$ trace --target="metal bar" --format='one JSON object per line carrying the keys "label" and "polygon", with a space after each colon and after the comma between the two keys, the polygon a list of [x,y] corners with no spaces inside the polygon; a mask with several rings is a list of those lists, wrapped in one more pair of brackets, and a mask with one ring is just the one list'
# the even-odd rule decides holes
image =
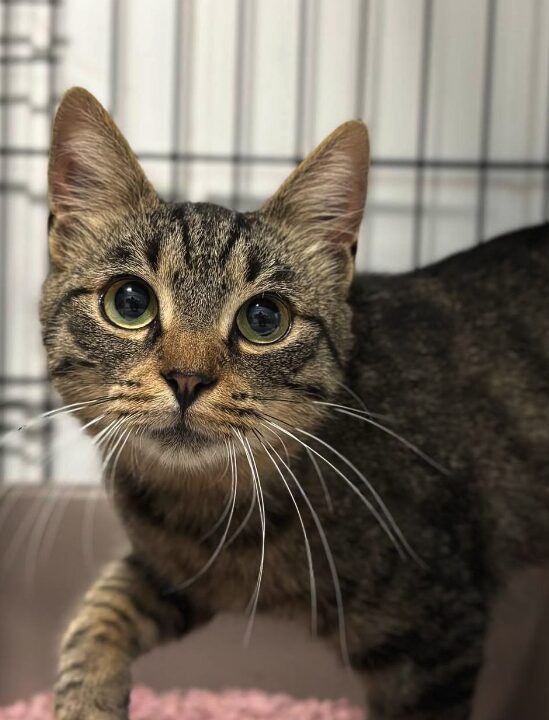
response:
{"label": "metal bar", "polygon": [[[43,461],[41,466],[42,472],[42,484],[51,484],[53,477],[53,466],[54,462],[53,451],[55,436],[55,429],[53,423],[44,423],[42,431]],[[56,65],[50,62],[48,70],[48,96],[49,116],[53,118],[56,102]],[[57,33],[58,15],[58,9],[54,1],[50,3],[49,23],[49,46],[52,47]],[[43,412],[48,412],[53,409],[54,405],[53,398],[49,385],[45,387],[43,408]],[[48,255],[48,265],[49,263],[49,253]]]}
{"label": "metal bar", "polygon": [[63,0],[3,0],[4,4],[9,4],[13,6],[20,6],[29,5],[33,6],[40,5],[59,5]]}
{"label": "metal bar", "polygon": [[[546,130],[545,145],[545,156],[546,164],[543,182],[543,194],[541,200],[541,217],[547,222],[549,222],[549,71],[547,74],[547,109],[545,113]],[[549,56],[547,59],[547,67],[549,67]]]}
{"label": "metal bar", "polygon": [[173,52],[172,75],[172,116],[171,141],[173,157],[170,158],[171,164],[170,172],[171,178],[170,182],[171,186],[169,198],[173,202],[176,198],[178,190],[179,174],[179,168],[178,161],[176,157],[179,149],[181,116],[180,109],[181,102],[182,78],[181,68],[182,60],[182,46],[180,32],[182,23],[183,9],[183,0],[175,0],[174,10],[173,31],[173,41],[174,45]]}
{"label": "metal bar", "polygon": [[[309,26],[309,58],[308,79],[309,87],[307,95],[308,100],[307,137],[309,143],[314,144],[317,137],[317,129],[316,125],[318,102],[318,62],[321,37],[319,31],[319,26],[321,17],[322,7],[321,2],[312,2],[309,6],[309,18],[308,22]],[[305,148],[306,151],[312,148]]]}
{"label": "metal bar", "polygon": [[309,7],[308,0],[299,0],[298,13],[298,41],[296,71],[296,95],[295,118],[294,153],[296,158],[302,155],[304,151],[304,138],[306,98],[306,77],[308,50],[309,49],[308,38],[308,29]]}
{"label": "metal bar", "polygon": [[49,112],[49,107],[47,106],[32,105],[30,99],[22,96],[13,95],[8,97],[0,96],[0,105],[13,106],[27,105],[30,114],[45,114]]}
{"label": "metal bar", "polygon": [[109,64],[110,68],[109,77],[109,111],[112,117],[115,119],[118,111],[118,98],[120,65],[120,36],[122,23],[121,20],[121,0],[111,0],[111,33],[109,53]]}
{"label": "metal bar", "polygon": [[[390,157],[373,157],[371,161],[372,165],[385,168],[404,169],[424,168],[436,170],[478,170],[482,169],[500,171],[543,171],[549,169],[549,159],[540,161],[525,160],[497,160],[453,159]],[[198,153],[187,152],[171,153],[141,151],[136,153],[137,157],[142,160],[169,161],[173,159],[186,162],[215,163],[226,163],[231,164],[236,161],[245,164],[278,164],[293,165],[302,161],[303,156],[295,156],[234,154]],[[0,156],[18,157],[31,156],[47,156],[48,152],[45,148],[0,148]]]}
{"label": "metal bar", "polygon": [[[367,43],[370,18],[370,0],[359,0],[360,4],[359,6],[357,30],[356,67],[355,92],[355,103],[354,114],[356,119],[361,119],[365,117],[367,64],[367,55],[368,47]],[[360,230],[358,236],[362,249],[363,257],[368,258],[370,250],[370,240],[369,233],[365,232],[360,240]],[[367,221],[363,219],[363,225]]]}
{"label": "metal bar", "polygon": [[0,376],[0,385],[20,384],[25,385],[39,384],[50,383],[48,376],[41,377],[19,376]]}
{"label": "metal bar", "polygon": [[49,52],[45,53],[37,53],[33,55],[25,56],[0,56],[0,65],[14,65],[31,64],[39,62],[52,63],[56,63],[59,61],[59,57],[53,52]]}
{"label": "metal bar", "polygon": [[241,153],[243,141],[242,105],[244,89],[244,81],[245,37],[247,13],[247,5],[246,0],[238,0],[236,9],[235,64],[234,87],[235,87],[233,121],[233,144],[234,154],[231,162],[233,166],[232,171],[231,208],[238,210],[241,199],[241,171],[242,157]]}
{"label": "metal bar", "polygon": [[[0,191],[0,376],[6,373],[6,363],[5,350],[7,342],[6,322],[7,304],[7,269],[8,213],[7,196],[4,191]],[[9,140],[9,128],[8,105],[2,105],[0,109],[1,124],[0,145],[2,149],[8,148]],[[9,67],[6,63],[0,67],[0,83],[1,91],[4,95],[9,96]],[[4,3],[1,7],[2,17],[2,26],[6,35],[10,36],[11,16],[10,7]],[[8,155],[2,154],[0,158],[0,187],[8,182]],[[5,481],[4,452],[0,445],[0,485]],[[0,415],[0,423],[5,425],[3,411]]]}
{"label": "metal bar", "polygon": [[489,178],[489,174],[487,164],[490,153],[490,140],[492,117],[493,81],[494,71],[495,39],[497,4],[497,0],[488,0],[486,24],[486,48],[484,65],[483,102],[481,125],[480,154],[481,164],[479,171],[479,179],[477,199],[476,235],[478,243],[482,242],[485,236],[486,216],[486,207]]}
{"label": "metal bar", "polygon": [[30,44],[31,40],[30,36],[24,35],[15,35],[9,36],[3,33],[0,37],[0,42],[4,45],[25,45]]}
{"label": "metal bar", "polygon": [[[7,45],[27,45],[32,46],[32,39],[30,35],[20,36],[13,35],[9,36],[2,34],[0,37],[0,43]],[[68,42],[68,38],[61,36],[57,36],[52,39],[51,45],[60,44],[64,44]],[[2,4],[8,4],[9,1],[3,0]],[[53,0],[50,0],[49,4],[54,5]]]}
{"label": "metal bar", "polygon": [[421,262],[424,212],[425,166],[422,162],[425,156],[427,135],[430,71],[432,51],[433,0],[424,0],[422,27],[422,48],[420,86],[420,99],[418,123],[417,148],[418,163],[415,181],[414,206],[414,217],[412,243],[412,261],[414,267],[418,267]]}
{"label": "metal bar", "polygon": [[369,0],[360,0],[358,25],[356,73],[355,96],[355,107],[354,114],[357,119],[363,118],[365,114],[366,84],[367,56],[367,42],[369,19],[370,4]]}

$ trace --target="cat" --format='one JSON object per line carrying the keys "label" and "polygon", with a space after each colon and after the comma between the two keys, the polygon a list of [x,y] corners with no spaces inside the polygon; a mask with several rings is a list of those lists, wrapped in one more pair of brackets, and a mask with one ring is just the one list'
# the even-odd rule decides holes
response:
{"label": "cat", "polygon": [[205,203],[168,203],[159,199],[118,128],[96,99],[83,89],[73,88],[63,97],[54,121],[49,169],[51,269],[42,289],[41,319],[51,381],[103,451],[105,484],[131,543],[131,554],[109,565],[85,597],[63,640],[55,693],[56,720],[120,720],[127,719],[131,661],[159,643],[181,637],[223,610],[250,612],[249,635],[256,610],[306,623],[364,680],[370,720],[463,720],[470,715],[487,622],[496,595],[514,569],[546,562],[549,550],[549,317],[548,308],[549,228],[547,224],[504,236],[424,268],[404,274],[354,276],[354,255],[366,196],[369,148],[367,128],[360,120],[344,123],[304,160],[259,211],[242,213]]}

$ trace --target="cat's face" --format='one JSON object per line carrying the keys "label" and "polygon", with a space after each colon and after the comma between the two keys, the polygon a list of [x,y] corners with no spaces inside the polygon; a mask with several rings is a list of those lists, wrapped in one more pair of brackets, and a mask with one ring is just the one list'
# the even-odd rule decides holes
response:
{"label": "cat's face", "polygon": [[364,200],[368,153],[365,127],[357,122],[343,126],[300,167],[260,211],[242,214],[209,204],[173,204],[160,202],[113,122],[87,92],[76,89],[66,95],[55,121],[50,167],[51,249],[52,269],[44,285],[41,314],[51,377],[66,403],[99,400],[83,407],[79,414],[96,434],[110,425],[160,455],[189,468],[203,464],[225,450],[227,439],[239,446],[239,438],[269,437],[269,421],[288,427],[312,428],[324,407],[312,401],[329,398],[338,387],[351,344],[350,315],[346,297],[352,272],[352,256]]}

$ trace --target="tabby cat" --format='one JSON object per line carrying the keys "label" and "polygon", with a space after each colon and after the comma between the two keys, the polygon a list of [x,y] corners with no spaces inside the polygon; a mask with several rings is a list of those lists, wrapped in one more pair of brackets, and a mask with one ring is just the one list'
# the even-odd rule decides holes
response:
{"label": "tabby cat", "polygon": [[250,611],[249,634],[256,610],[300,620],[328,642],[364,681],[371,720],[464,720],[470,713],[487,620],[496,593],[513,569],[546,561],[549,551],[549,316],[548,309],[549,225],[510,234],[410,274],[353,276],[353,261],[366,192],[369,150],[366,126],[357,120],[343,124],[306,158],[260,211],[241,213],[204,203],[167,203],[158,197],[111,117],[87,91],[75,87],[64,96],[54,122],[49,177],[51,271],[44,284],[41,317],[52,382],[104,452],[104,480],[131,542],[132,553],[109,566],[87,595],[63,639],[55,699],[56,720],[121,720],[127,718],[131,661],[159,643],[182,636],[223,610]]}

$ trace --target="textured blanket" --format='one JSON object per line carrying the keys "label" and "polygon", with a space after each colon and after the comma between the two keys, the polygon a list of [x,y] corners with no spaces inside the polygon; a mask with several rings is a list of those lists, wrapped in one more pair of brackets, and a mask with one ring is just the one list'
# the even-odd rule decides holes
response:
{"label": "textured blanket", "polygon": [[[282,694],[270,695],[258,690],[244,691],[230,690],[219,693],[198,690],[182,693],[175,691],[159,694],[145,687],[136,687],[132,693],[130,711],[130,720],[346,720],[366,720],[363,711],[350,705],[345,701],[296,700]],[[0,720],[52,720],[52,699],[50,694],[42,694],[34,697],[29,702],[19,702],[9,707],[0,708]]]}

